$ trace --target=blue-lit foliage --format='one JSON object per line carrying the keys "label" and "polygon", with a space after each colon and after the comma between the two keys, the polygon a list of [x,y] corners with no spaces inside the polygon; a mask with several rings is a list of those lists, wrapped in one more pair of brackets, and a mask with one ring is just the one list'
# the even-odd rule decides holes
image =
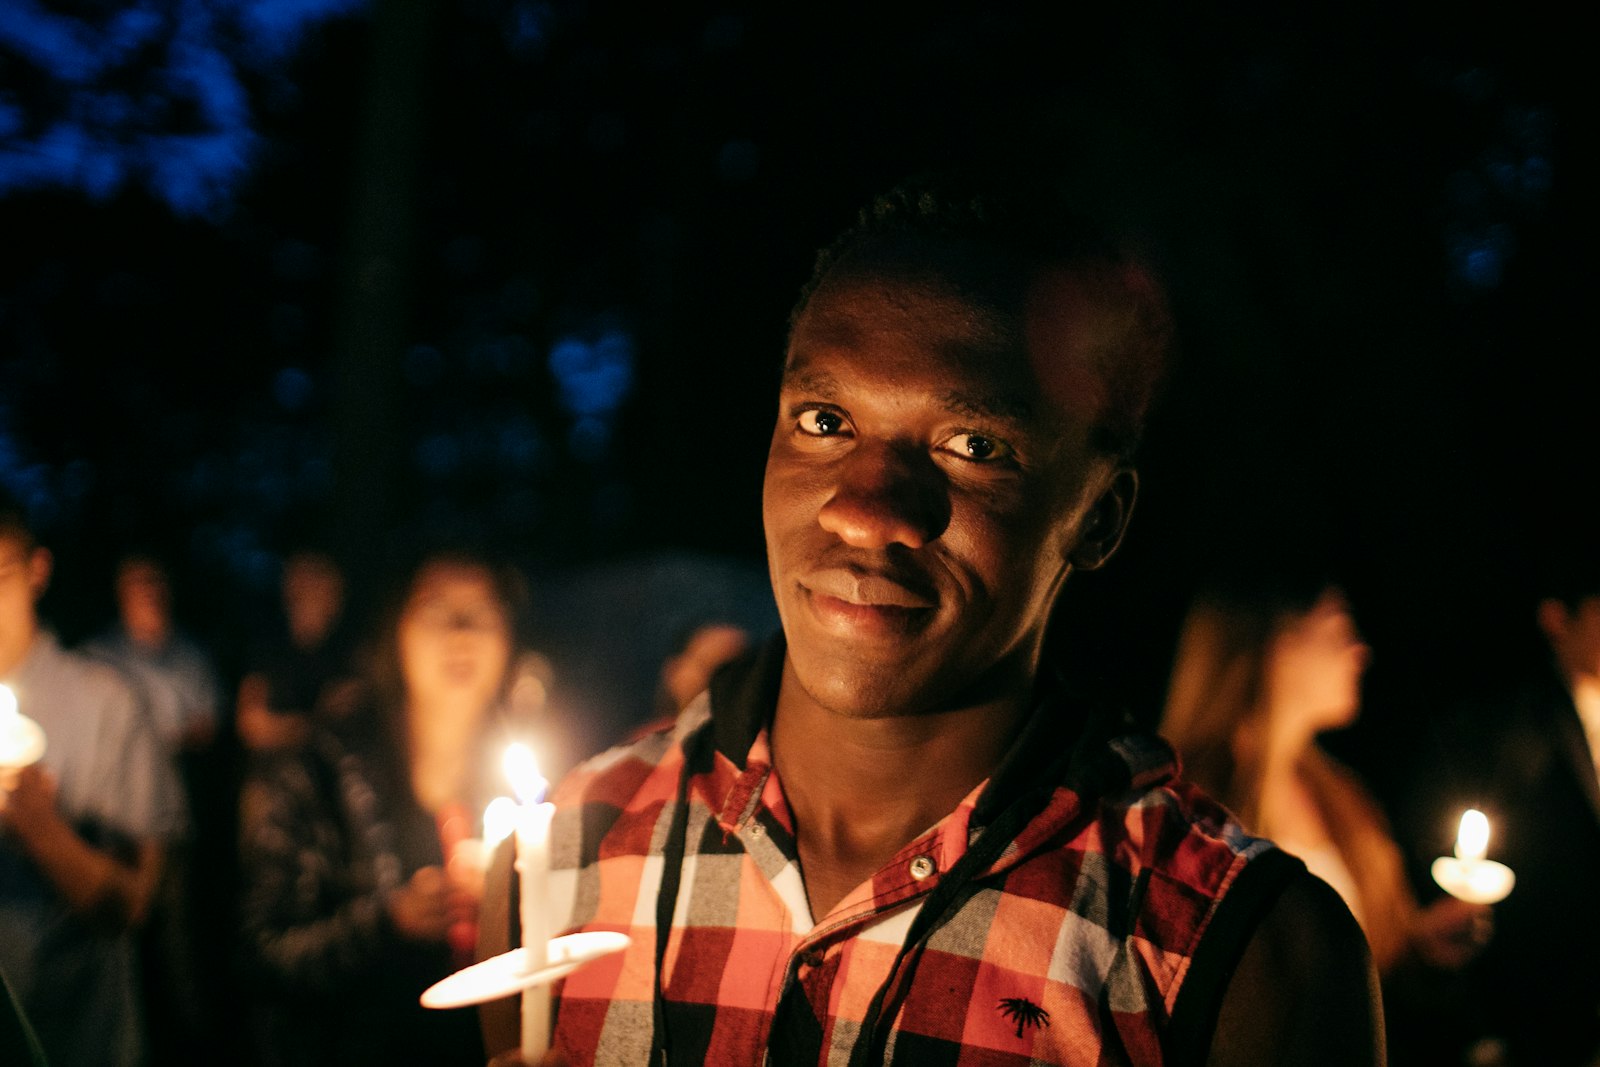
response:
{"label": "blue-lit foliage", "polygon": [[559,381],[563,405],[577,416],[606,416],[615,412],[632,389],[634,354],[632,337],[625,331],[615,326],[604,330],[591,340],[570,334],[558,340],[551,348],[548,365]]}
{"label": "blue-lit foliage", "polygon": [[593,336],[567,335],[557,340],[550,350],[547,364],[557,381],[562,406],[575,418],[568,442],[574,454],[587,459],[599,459],[605,454],[610,444],[612,421],[633,388],[635,357],[633,337],[623,328],[612,323],[596,331]]}
{"label": "blue-lit foliage", "polygon": [[1457,169],[1450,177],[1446,190],[1445,240],[1451,281],[1467,292],[1485,292],[1499,287],[1516,252],[1515,224],[1540,216],[1548,202],[1554,177],[1551,117],[1545,109],[1505,102],[1493,77],[1474,67],[1455,78],[1451,88],[1470,109],[1484,113],[1489,136],[1470,163]]}
{"label": "blue-lit foliage", "polygon": [[0,6],[0,69],[8,72],[0,94],[0,196],[12,190],[53,186],[74,188],[95,199],[107,198],[130,186],[142,186],[180,215],[214,214],[225,208],[250,167],[259,146],[246,82],[250,74],[267,70],[290,54],[310,24],[363,7],[365,0],[148,0],[78,9],[76,14],[50,9],[34,0],[8,0]]}
{"label": "blue-lit foliage", "polygon": [[315,392],[315,384],[311,376],[304,370],[295,367],[281,368],[274,378],[272,387],[275,401],[287,412],[296,413],[306,409]]}

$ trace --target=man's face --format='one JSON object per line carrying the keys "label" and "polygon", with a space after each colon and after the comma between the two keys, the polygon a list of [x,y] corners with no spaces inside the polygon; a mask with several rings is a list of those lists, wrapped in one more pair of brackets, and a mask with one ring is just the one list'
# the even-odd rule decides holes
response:
{"label": "man's face", "polygon": [[164,634],[170,623],[170,591],[165,576],[160,568],[146,561],[135,560],[122,564],[115,583],[123,626],[137,637],[154,637]]}
{"label": "man's face", "polygon": [[1120,530],[1132,501],[1133,478],[1089,447],[1093,415],[1037,341],[1059,335],[1060,308],[1038,284],[1025,312],[1011,315],[975,305],[937,282],[872,279],[830,282],[820,289],[797,322],[791,339],[764,484],[764,515],[769,567],[793,676],[810,699],[838,713],[864,717],[924,714],[1024,693],[1032,681],[1050,608],[1072,564],[1095,566],[1101,557],[1079,551],[1087,519]]}
{"label": "man's face", "polygon": [[343,605],[344,586],[342,574],[332,561],[317,553],[303,553],[292,556],[285,562],[282,587],[285,610],[294,628],[321,636],[331,627]]}

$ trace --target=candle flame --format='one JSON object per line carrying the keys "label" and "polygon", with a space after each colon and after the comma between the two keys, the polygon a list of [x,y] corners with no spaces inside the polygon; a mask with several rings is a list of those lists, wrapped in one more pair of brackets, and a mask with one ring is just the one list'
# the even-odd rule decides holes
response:
{"label": "candle flame", "polygon": [[1483,813],[1475,809],[1467,809],[1461,817],[1455,849],[1455,854],[1458,859],[1465,861],[1475,861],[1482,860],[1486,854],[1490,830],[1488,820]]}
{"label": "candle flame", "polygon": [[8,685],[0,682],[0,728],[3,728],[19,717],[18,701],[14,692]]}
{"label": "candle flame", "polygon": [[501,841],[512,833],[515,827],[517,803],[508,797],[500,796],[491,801],[484,811],[483,820],[483,839],[486,846],[491,849]]}
{"label": "candle flame", "polygon": [[519,742],[509,745],[502,760],[505,773],[520,801],[526,804],[542,802],[548,783],[540,773],[536,758],[528,746]]}

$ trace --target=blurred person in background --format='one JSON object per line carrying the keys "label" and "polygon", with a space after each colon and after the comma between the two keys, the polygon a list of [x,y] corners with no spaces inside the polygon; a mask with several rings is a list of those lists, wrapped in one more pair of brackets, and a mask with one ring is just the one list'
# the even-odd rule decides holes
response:
{"label": "blurred person in background", "polygon": [[256,754],[243,785],[240,812],[242,964],[250,999],[250,1050],[261,1065],[483,1064],[485,1056],[473,1011],[425,1011],[417,1001],[424,988],[471,961],[482,873],[459,843],[472,837],[489,795],[505,791],[499,761],[511,732],[507,714],[517,674],[517,641],[527,593],[518,573],[476,554],[452,550],[429,552],[396,587],[399,598],[379,636],[357,709],[344,716],[313,720],[301,748]]}
{"label": "blurred person in background", "polygon": [[117,619],[107,631],[85,643],[82,650],[126,670],[140,689],[158,734],[174,756],[206,751],[216,734],[220,697],[217,676],[209,653],[175,622],[170,574],[164,563],[153,554],[141,552],[125,555],[117,564],[114,581]]}
{"label": "blurred person in background", "polygon": [[1445,897],[1420,908],[1386,815],[1360,777],[1319,744],[1319,736],[1351,726],[1360,712],[1362,678],[1370,656],[1343,590],[1327,575],[1300,568],[1264,565],[1212,576],[1197,593],[1181,627],[1160,731],[1177,749],[1186,775],[1229,807],[1249,830],[1297,856],[1341,894],[1365,932],[1384,986],[1386,1016],[1402,1019],[1430,985],[1464,966],[1482,947],[1488,935],[1490,909]]}
{"label": "blurred person in background", "polygon": [[107,631],[85,643],[80,650],[121,670],[132,684],[183,785],[190,833],[170,843],[157,897],[140,939],[151,1047],[157,1059],[192,1058],[204,1047],[213,987],[202,975],[203,946],[213,943],[204,926],[222,917],[221,896],[228,888],[221,874],[219,838],[226,830],[217,817],[230,806],[212,758],[221,694],[210,653],[176,625],[169,569],[155,554],[141,550],[125,554],[117,563],[114,579],[116,620]]}
{"label": "blurred person in background", "polygon": [[716,669],[744,654],[752,645],[751,635],[744,627],[730,622],[711,620],[694,625],[674,645],[672,651],[663,662],[658,680],[655,707],[658,717],[673,717],[706,689]]}
{"label": "blurred person in background", "polygon": [[241,745],[247,750],[260,751],[297,747],[307,739],[317,714],[339,716],[351,710],[357,691],[353,681],[352,660],[355,652],[345,573],[333,556],[319,549],[302,547],[289,553],[283,563],[280,587],[282,618],[252,644],[238,690],[236,728]]}
{"label": "blurred person in background", "polygon": [[155,900],[169,843],[184,830],[181,790],[162,744],[126,678],[108,665],[63,649],[37,612],[52,573],[53,554],[37,540],[24,508],[9,498],[0,498],[0,679],[13,693],[23,714],[40,724],[47,741],[41,760],[24,768],[0,768],[0,966],[53,1067],[131,1067],[145,1062],[146,1049],[134,931],[145,921]]}

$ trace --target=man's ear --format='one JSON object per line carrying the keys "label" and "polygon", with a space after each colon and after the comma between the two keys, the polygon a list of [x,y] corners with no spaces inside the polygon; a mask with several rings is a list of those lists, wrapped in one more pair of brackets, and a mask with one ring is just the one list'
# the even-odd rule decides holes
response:
{"label": "man's ear", "polygon": [[53,555],[47,548],[36,547],[29,556],[28,565],[28,575],[30,587],[34,601],[37,602],[47,589],[53,568]]}
{"label": "man's ear", "polygon": [[1116,550],[1125,534],[1137,494],[1138,478],[1135,470],[1123,468],[1116,471],[1108,484],[1082,519],[1077,539],[1068,557],[1073,566],[1083,570],[1093,570],[1104,564]]}

